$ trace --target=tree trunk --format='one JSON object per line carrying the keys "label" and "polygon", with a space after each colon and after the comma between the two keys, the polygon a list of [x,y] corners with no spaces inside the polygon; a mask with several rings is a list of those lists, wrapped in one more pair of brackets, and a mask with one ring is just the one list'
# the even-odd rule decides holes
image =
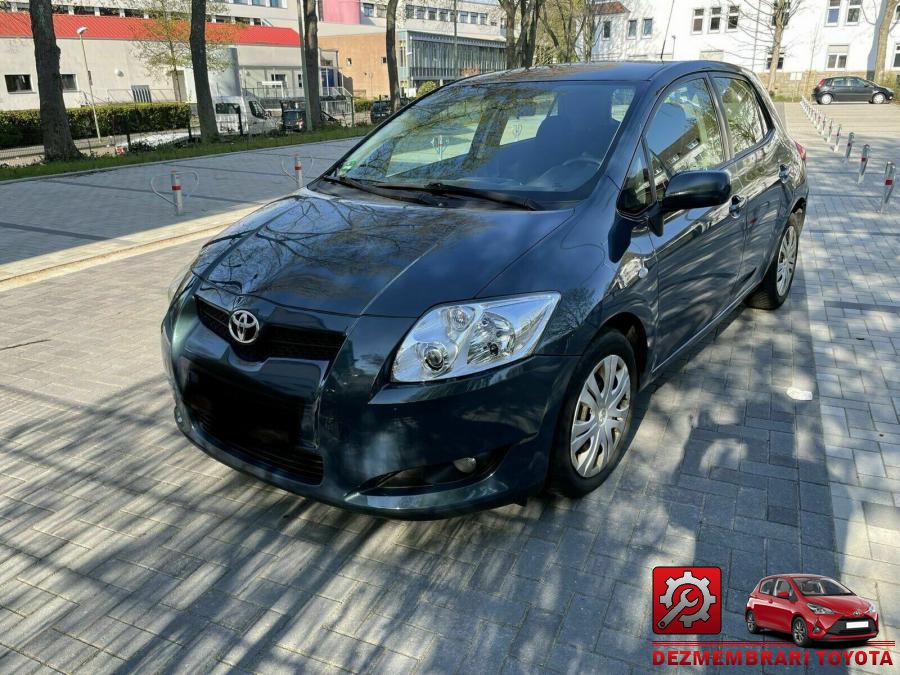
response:
{"label": "tree trunk", "polygon": [[309,102],[308,108],[311,118],[306,120],[308,130],[314,130],[320,128],[322,124],[322,118],[320,94],[320,64],[318,48],[316,0],[302,0],[303,9],[305,17],[305,33],[302,47],[305,51],[304,95]]}
{"label": "tree trunk", "polygon": [[81,154],[76,147],[72,138],[63,95],[60,73],[60,51],[57,45],[53,22],[52,6],[50,0],[30,0],[30,17],[34,46],[38,86],[40,113],[45,160],[49,161],[79,158]]}
{"label": "tree trunk", "polygon": [[542,4],[541,0],[531,0],[529,23],[529,28],[522,59],[523,66],[530,68],[534,65],[534,57],[537,40],[537,33],[539,25],[539,19],[542,9]]}
{"label": "tree trunk", "polygon": [[774,22],[773,29],[773,39],[770,66],[768,76],[767,89],[770,93],[774,92],[775,85],[785,24],[787,18],[788,10],[787,4],[785,0],[777,0],[773,6],[773,13],[772,18]]}
{"label": "tree trunk", "polygon": [[516,0],[499,0],[501,7],[504,11],[506,16],[506,68],[514,68],[518,65],[516,62],[516,39],[515,32],[517,8]]}
{"label": "tree trunk", "polygon": [[396,112],[400,106],[400,92],[396,45],[396,15],[398,4],[398,0],[388,0],[386,11],[386,43],[385,43],[391,107],[392,112]]}
{"label": "tree trunk", "polygon": [[875,59],[873,79],[879,82],[884,78],[885,65],[889,35],[898,4],[898,0],[887,0],[884,13],[878,25],[876,56]]}
{"label": "tree trunk", "polygon": [[207,61],[207,49],[205,32],[206,22],[206,0],[191,0],[191,16],[190,47],[194,82],[201,133],[201,143],[209,143],[217,141],[219,137],[214,106],[209,81]]}

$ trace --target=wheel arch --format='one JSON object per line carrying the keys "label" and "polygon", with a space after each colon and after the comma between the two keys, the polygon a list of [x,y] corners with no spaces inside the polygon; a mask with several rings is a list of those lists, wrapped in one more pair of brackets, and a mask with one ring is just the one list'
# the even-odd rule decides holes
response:
{"label": "wheel arch", "polygon": [[649,347],[647,331],[643,322],[635,313],[624,311],[608,318],[601,325],[598,335],[609,330],[614,330],[622,333],[629,342],[635,355],[635,359],[638,372],[638,386],[644,380],[649,362]]}

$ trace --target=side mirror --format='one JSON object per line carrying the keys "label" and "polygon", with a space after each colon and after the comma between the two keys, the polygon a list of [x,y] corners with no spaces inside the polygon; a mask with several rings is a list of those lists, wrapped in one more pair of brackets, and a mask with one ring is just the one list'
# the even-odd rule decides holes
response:
{"label": "side mirror", "polygon": [[777,597],[786,599],[789,598],[789,592],[787,591],[780,591],[777,593]]}
{"label": "side mirror", "polygon": [[726,171],[716,170],[700,170],[696,171],[687,171],[676,174],[669,180],[662,202],[662,211],[669,212],[685,209],[709,207],[715,206],[725,203],[731,195],[731,181],[730,176]]}

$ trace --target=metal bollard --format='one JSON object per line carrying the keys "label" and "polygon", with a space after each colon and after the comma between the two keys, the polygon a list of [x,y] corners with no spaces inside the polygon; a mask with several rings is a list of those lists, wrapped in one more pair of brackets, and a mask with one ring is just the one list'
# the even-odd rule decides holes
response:
{"label": "metal bollard", "polygon": [[833,152],[837,152],[841,135],[842,127],[839,123],[836,133],[833,146]]}
{"label": "metal bollard", "polygon": [[851,154],[854,140],[855,136],[854,132],[850,132],[848,136],[847,144],[845,154],[842,162],[847,163]]}
{"label": "metal bollard", "polygon": [[173,170],[171,173],[171,188],[173,195],[173,201],[176,215],[183,215],[183,199],[182,186],[177,171]]}
{"label": "metal bollard", "polygon": [[827,127],[826,142],[830,143],[833,127],[833,120],[829,120],[828,126]]}
{"label": "metal bollard", "polygon": [[864,144],[861,155],[859,172],[858,179],[858,184],[862,184],[863,180],[866,170],[869,156],[870,148],[869,144]]}
{"label": "metal bollard", "polygon": [[304,186],[302,167],[300,156],[295,154],[294,157],[294,169],[296,177],[298,188],[302,189]]}
{"label": "metal bollard", "polygon": [[895,167],[894,162],[886,162],[884,184],[884,192],[881,207],[881,213],[885,213],[884,212],[891,196],[893,189],[895,173]]}

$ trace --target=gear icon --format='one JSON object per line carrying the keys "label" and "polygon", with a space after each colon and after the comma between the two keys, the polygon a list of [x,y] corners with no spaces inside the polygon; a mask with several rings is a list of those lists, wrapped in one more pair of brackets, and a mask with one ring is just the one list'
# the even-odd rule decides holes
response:
{"label": "gear icon", "polygon": [[673,597],[676,590],[683,586],[694,586],[702,593],[703,603],[698,611],[687,615],[683,614],[678,617],[685,628],[690,628],[697,621],[708,621],[710,617],[708,609],[717,601],[716,596],[711,595],[709,591],[710,579],[694,577],[689,569],[680,578],[669,577],[666,582],[667,592],[659,597],[659,601],[669,610],[673,605]]}

